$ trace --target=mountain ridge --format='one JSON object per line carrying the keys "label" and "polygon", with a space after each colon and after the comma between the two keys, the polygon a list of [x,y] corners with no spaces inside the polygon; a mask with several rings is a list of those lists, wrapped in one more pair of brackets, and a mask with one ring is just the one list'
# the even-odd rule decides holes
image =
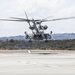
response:
{"label": "mountain ridge", "polygon": [[[50,40],[66,40],[75,39],[75,33],[64,33],[62,34],[52,34],[52,39]],[[12,39],[17,40],[28,40],[24,37],[26,36],[20,35],[16,36],[12,36],[6,37],[0,37],[0,40],[7,40],[8,38],[8,40]]]}

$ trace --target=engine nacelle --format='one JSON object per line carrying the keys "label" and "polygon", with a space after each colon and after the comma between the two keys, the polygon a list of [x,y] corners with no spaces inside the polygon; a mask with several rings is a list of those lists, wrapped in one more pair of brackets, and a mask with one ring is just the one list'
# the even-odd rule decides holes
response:
{"label": "engine nacelle", "polygon": [[42,30],[43,30],[44,27],[43,26],[39,26],[39,29]]}
{"label": "engine nacelle", "polygon": [[30,26],[29,29],[34,30],[35,28],[36,27]]}
{"label": "engine nacelle", "polygon": [[46,24],[44,27],[45,31],[48,27]]}

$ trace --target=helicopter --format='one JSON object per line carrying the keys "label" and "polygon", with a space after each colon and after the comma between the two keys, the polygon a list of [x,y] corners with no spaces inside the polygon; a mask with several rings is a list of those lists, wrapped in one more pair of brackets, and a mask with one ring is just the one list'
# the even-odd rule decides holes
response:
{"label": "helicopter", "polygon": [[[29,19],[26,12],[25,11],[26,19],[25,18],[18,18],[18,17],[10,17],[10,19],[0,19],[1,21],[17,21],[17,22],[27,22],[29,24],[29,28],[32,31],[32,34],[30,35],[26,31],[24,32],[25,33],[25,37],[26,39],[29,39],[29,42],[32,42],[33,39],[34,41],[41,41],[42,40],[43,41],[44,40],[45,42],[48,42],[48,40],[50,40],[51,39],[51,36],[53,32],[51,30],[50,33],[46,33],[44,31],[48,29],[48,26],[47,25],[45,25],[44,26],[42,25],[43,22],[47,22],[47,21],[58,21],[58,20],[67,20],[67,19],[74,19],[75,17],[67,17],[67,18],[57,18],[56,19],[55,18],[50,20],[46,20],[48,17],[43,19]],[[49,16],[49,17],[51,17]],[[32,23],[32,24],[31,24]]]}

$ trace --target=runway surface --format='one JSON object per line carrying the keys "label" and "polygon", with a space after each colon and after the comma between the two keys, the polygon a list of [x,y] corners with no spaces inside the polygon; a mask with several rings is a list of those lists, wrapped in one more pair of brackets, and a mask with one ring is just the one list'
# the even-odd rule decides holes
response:
{"label": "runway surface", "polygon": [[51,52],[50,54],[50,52],[46,54],[47,53],[42,54],[44,53],[23,53],[17,52],[19,53],[0,53],[0,75],[75,75],[75,52],[65,52],[67,53],[63,52]]}

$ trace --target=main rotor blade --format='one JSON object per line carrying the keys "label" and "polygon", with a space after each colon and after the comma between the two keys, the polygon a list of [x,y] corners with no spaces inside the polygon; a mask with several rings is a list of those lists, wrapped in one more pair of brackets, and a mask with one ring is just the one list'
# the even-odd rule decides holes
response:
{"label": "main rotor blade", "polygon": [[28,20],[28,17],[26,11],[25,12],[26,17]]}
{"label": "main rotor blade", "polygon": [[[14,19],[0,19],[0,21],[11,21],[22,22],[26,22],[30,25],[28,26],[32,26],[30,24],[30,22],[32,22],[34,21],[29,19],[23,19],[19,18],[21,19],[14,17],[10,17]],[[35,21],[41,21],[39,20],[34,20]]]}
{"label": "main rotor blade", "polygon": [[27,20],[17,20],[5,19],[0,19],[0,21],[14,21],[21,22],[25,22]]}
{"label": "main rotor blade", "polygon": [[11,17],[9,18],[16,19],[23,20],[27,20],[27,19],[15,17]]}
{"label": "main rotor blade", "polygon": [[48,20],[43,20],[42,22],[50,21],[54,21],[63,20],[71,19],[75,19],[75,17],[69,17],[67,18],[60,18]]}
{"label": "main rotor blade", "polygon": [[41,20],[45,20],[52,17],[53,16],[49,16],[44,18]]}
{"label": "main rotor blade", "polygon": [[[25,13],[27,20],[29,20],[26,12]],[[29,25],[31,28],[30,21],[27,21]],[[31,21],[33,21],[31,20]]]}

